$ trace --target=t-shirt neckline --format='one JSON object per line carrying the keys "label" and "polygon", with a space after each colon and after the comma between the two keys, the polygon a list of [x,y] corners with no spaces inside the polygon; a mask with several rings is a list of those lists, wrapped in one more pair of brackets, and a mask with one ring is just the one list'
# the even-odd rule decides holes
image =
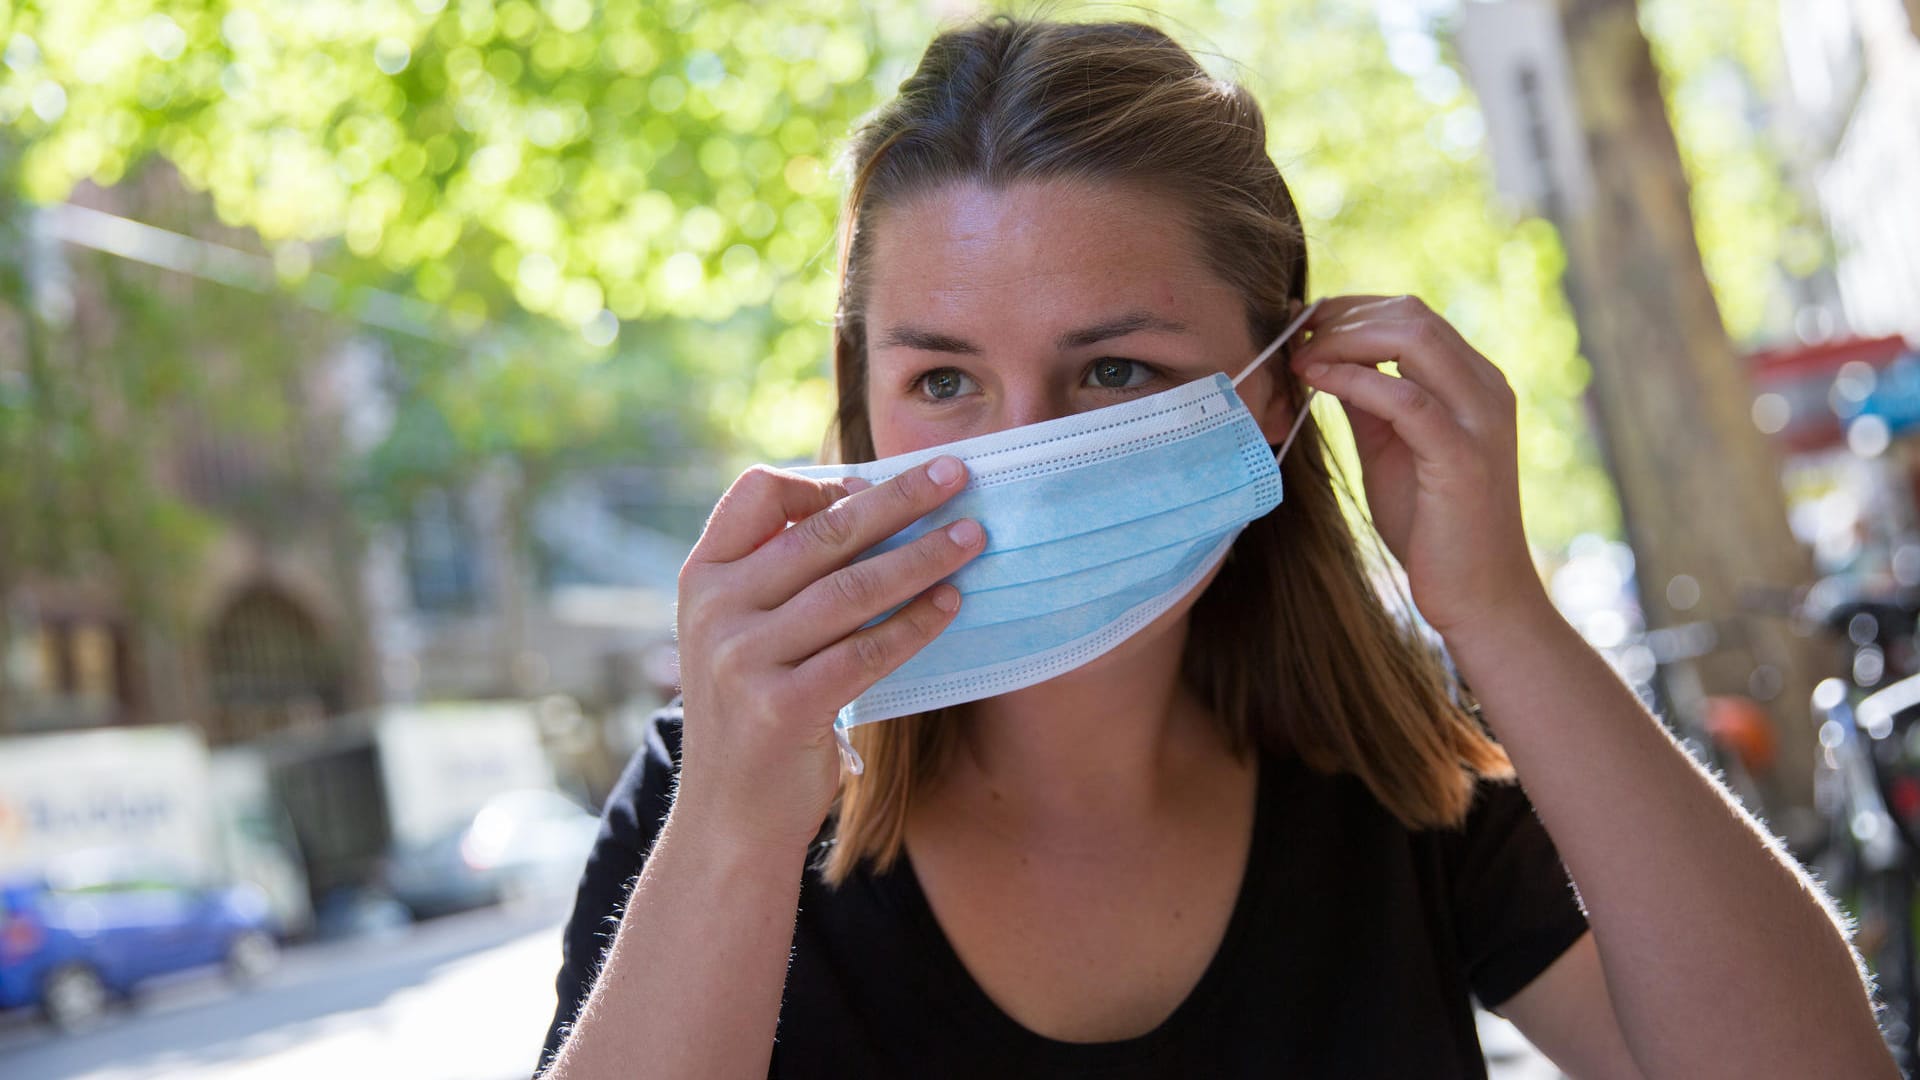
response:
{"label": "t-shirt neckline", "polygon": [[1133,1063],[1179,1045],[1180,1035],[1232,981],[1233,967],[1246,952],[1245,945],[1255,913],[1261,906],[1259,891],[1264,884],[1260,854],[1266,849],[1272,824],[1270,806],[1273,768],[1281,762],[1260,751],[1256,755],[1256,788],[1253,829],[1239,886],[1226,930],[1201,976],[1174,1010],[1153,1029],[1127,1039],[1089,1043],[1070,1042],[1039,1034],[1006,1013],[978,983],[958,955],[930,906],[908,853],[902,848],[896,874],[901,884],[908,915],[932,944],[931,962],[936,965],[938,977],[955,992],[959,1005],[985,1028],[981,1034],[1013,1049],[1047,1056],[1059,1064],[1093,1065]]}

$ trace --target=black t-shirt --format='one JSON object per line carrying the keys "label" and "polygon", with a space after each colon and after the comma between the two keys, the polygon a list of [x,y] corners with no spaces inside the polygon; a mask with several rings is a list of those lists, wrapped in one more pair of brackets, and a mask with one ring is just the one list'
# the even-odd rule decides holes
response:
{"label": "black t-shirt", "polygon": [[[1558,854],[1518,785],[1481,782],[1471,814],[1461,830],[1408,831],[1354,777],[1318,775],[1295,758],[1262,756],[1251,856],[1222,944],[1190,995],[1161,1026],[1139,1037],[1111,1043],[1073,1045],[1036,1035],[1003,1013],[971,978],[940,929],[906,857],[885,874],[856,873],[836,891],[810,869],[802,885],[792,956],[770,1072],[771,1077],[1485,1077],[1470,997],[1494,1009],[1537,976],[1584,933],[1587,925]],[[668,811],[680,740],[679,715],[659,714],[612,794],[565,933],[557,1010],[541,1061],[550,1061],[589,988],[630,886]]]}

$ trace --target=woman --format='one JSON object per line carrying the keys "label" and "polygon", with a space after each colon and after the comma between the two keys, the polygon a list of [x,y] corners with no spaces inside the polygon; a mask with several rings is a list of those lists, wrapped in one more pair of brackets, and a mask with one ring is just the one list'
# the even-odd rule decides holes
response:
{"label": "woman", "polygon": [[[1285,499],[1245,528],[1206,578],[1114,649],[1064,674],[979,700],[853,729],[865,773],[841,775],[835,715],[935,640],[963,605],[949,578],[991,548],[994,525],[964,518],[880,556],[853,561],[968,487],[962,461],[944,454],[875,486],[760,468],[741,476],[718,504],[680,579],[683,713],[661,717],[615,792],[572,919],[547,1058],[548,1076],[1484,1075],[1470,998],[1504,1014],[1577,1076],[1892,1076],[1861,973],[1836,914],[1797,866],[1694,765],[1550,606],[1528,559],[1518,508],[1513,397],[1500,372],[1417,300],[1338,296],[1312,311],[1309,338],[1249,374],[1237,390],[1270,445],[1285,439],[1310,387],[1340,399],[1355,430],[1374,523],[1481,706],[1485,723],[1453,702],[1437,661],[1381,607],[1335,499],[1323,446],[1309,423],[1283,464]],[[1240,369],[1305,305],[1305,241],[1254,103],[1156,30],[1136,25],[1064,25],[999,18],[936,38],[914,76],[853,140],[836,337],[839,457],[857,463],[1068,417]]]}

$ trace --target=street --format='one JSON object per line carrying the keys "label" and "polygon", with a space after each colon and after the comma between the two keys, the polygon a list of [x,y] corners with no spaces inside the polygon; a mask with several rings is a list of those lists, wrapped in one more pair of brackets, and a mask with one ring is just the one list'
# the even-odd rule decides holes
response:
{"label": "street", "polygon": [[390,936],[292,948],[262,985],[250,990],[233,990],[217,976],[197,976],[147,991],[95,1031],[63,1038],[27,1016],[0,1016],[0,1075],[13,1080],[122,1080],[347,1077],[403,1076],[420,1080],[489,1080],[527,1077],[533,1068],[553,1007],[552,981],[559,962],[560,918],[550,902],[537,909],[489,909],[420,924]]}

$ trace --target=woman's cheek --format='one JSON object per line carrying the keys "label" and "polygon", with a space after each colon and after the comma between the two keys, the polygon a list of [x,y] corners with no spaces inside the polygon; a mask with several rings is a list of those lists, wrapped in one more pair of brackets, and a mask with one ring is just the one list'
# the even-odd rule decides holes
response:
{"label": "woman's cheek", "polygon": [[872,413],[872,429],[876,457],[882,458],[929,448],[966,437],[967,433],[955,431],[952,425],[910,415],[907,410],[896,411],[881,409]]}

